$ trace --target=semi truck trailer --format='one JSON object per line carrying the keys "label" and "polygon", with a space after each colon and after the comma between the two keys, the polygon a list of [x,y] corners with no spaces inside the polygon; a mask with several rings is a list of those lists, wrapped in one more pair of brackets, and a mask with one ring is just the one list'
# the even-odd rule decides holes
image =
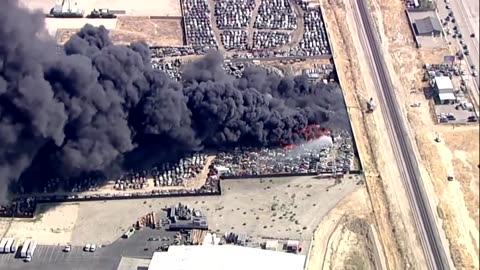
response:
{"label": "semi truck trailer", "polygon": [[31,242],[31,240],[29,239],[24,242],[21,250],[21,254],[20,254],[22,258],[28,257],[27,256],[27,252],[29,248],[29,246]]}

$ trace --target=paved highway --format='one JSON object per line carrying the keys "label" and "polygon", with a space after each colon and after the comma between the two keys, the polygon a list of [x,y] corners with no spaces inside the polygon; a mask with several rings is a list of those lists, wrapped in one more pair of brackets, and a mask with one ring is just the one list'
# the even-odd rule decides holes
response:
{"label": "paved highway", "polygon": [[363,39],[368,48],[367,54],[370,58],[377,79],[379,102],[388,127],[388,133],[391,137],[391,141],[397,161],[402,179],[407,191],[417,227],[427,263],[428,268],[434,270],[445,270],[450,269],[447,257],[440,238],[439,234],[423,184],[418,166],[405,124],[403,120],[392,84],[388,74],[386,66],[379,43],[379,39],[375,31],[371,17],[367,7],[366,0],[356,0],[356,11],[362,23],[360,39]]}
{"label": "paved highway", "polygon": [[[466,68],[468,75],[472,74],[473,70],[470,66],[475,65],[477,70],[479,67],[479,35],[480,37],[479,28],[479,5],[478,1],[455,0],[439,1],[437,3],[437,7],[440,18],[445,19],[450,11],[453,12],[456,22],[454,23],[449,22],[449,26],[451,34],[448,39],[451,43],[455,52],[459,51],[463,51],[462,47],[463,45],[459,43],[460,39],[454,39],[452,36],[453,32],[453,27],[456,25],[462,34],[463,44],[468,45],[469,55],[465,57],[467,63]],[[467,76],[467,86],[471,86],[474,100],[480,106],[479,94],[480,96],[479,87],[479,76],[475,77]],[[476,37],[471,37],[472,32]]]}

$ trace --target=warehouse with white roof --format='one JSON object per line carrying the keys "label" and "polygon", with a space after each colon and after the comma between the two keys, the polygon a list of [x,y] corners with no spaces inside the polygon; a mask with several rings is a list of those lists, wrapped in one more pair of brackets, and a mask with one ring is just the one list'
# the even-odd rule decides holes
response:
{"label": "warehouse with white roof", "polygon": [[208,245],[204,246],[170,246],[167,252],[155,252],[147,270],[230,270],[264,270],[268,269],[283,270],[303,270],[305,265],[306,256],[296,254],[238,246],[230,245]]}

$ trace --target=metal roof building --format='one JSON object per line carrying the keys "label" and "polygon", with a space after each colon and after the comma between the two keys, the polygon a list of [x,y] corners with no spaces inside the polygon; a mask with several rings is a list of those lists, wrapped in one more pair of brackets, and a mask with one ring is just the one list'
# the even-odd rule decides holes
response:
{"label": "metal roof building", "polygon": [[442,103],[450,103],[456,101],[456,98],[454,94],[454,87],[452,82],[450,78],[445,76],[439,76],[435,77],[435,91],[438,96],[439,101]]}
{"label": "metal roof building", "polygon": [[246,270],[265,270],[269,269],[282,270],[303,270],[305,265],[306,256],[282,252],[230,245],[209,245],[205,246],[170,246],[168,252],[155,252],[147,270]]}
{"label": "metal roof building", "polygon": [[436,17],[430,16],[422,19],[416,20],[415,19],[414,25],[416,32],[416,34],[421,36],[432,35],[437,36],[441,35],[442,31],[442,27],[440,23]]}

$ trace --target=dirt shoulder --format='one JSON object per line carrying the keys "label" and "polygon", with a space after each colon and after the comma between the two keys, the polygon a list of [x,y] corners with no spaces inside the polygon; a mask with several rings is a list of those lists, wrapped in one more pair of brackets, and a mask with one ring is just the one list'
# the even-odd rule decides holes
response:
{"label": "dirt shoulder", "polygon": [[[422,172],[422,176],[438,226],[444,230],[440,230],[448,255],[457,269],[479,269],[479,213],[478,209],[479,201],[478,197],[479,177],[478,167],[479,161],[478,126],[445,126],[437,125],[432,119],[433,104],[427,100],[419,89],[426,87],[421,81],[423,74],[422,67],[424,63],[442,63],[442,57],[449,49],[443,48],[429,50],[425,49],[420,50],[415,48],[412,35],[404,11],[403,2],[383,2],[372,0],[369,5],[374,13],[377,29],[381,36],[382,44],[389,71],[406,119],[410,128],[412,142],[418,147],[417,155],[421,161],[420,168]],[[439,134],[443,139],[441,143],[434,143],[435,134]],[[426,105],[418,108],[409,107],[416,101]],[[455,175],[455,181],[451,182],[446,180],[449,175]]]}

